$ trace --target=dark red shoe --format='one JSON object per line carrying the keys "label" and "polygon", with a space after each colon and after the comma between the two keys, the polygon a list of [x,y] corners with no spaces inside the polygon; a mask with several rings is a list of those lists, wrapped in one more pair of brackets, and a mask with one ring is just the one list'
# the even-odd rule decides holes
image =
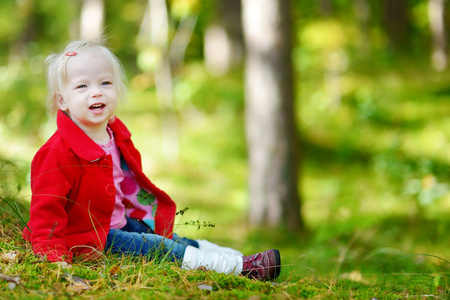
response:
{"label": "dark red shoe", "polygon": [[272,249],[264,252],[255,254],[250,256],[243,256],[243,268],[242,275],[246,276],[250,278],[264,281],[269,280],[274,280],[279,276],[281,267],[281,261],[279,251],[276,249]]}

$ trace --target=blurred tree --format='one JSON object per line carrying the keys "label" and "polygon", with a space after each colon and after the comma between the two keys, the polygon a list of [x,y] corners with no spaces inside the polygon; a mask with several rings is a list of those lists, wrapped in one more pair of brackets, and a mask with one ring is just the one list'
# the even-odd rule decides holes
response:
{"label": "blurred tree", "polygon": [[80,38],[86,40],[98,38],[102,33],[104,26],[104,5],[103,0],[83,0],[81,9],[80,18]]}
{"label": "blurred tree", "polygon": [[246,92],[246,130],[247,134],[250,169],[249,181],[250,189],[250,222],[254,225],[285,226],[292,230],[303,229],[303,224],[300,212],[300,198],[298,190],[298,142],[295,119],[292,60],[291,55],[292,47],[290,5],[290,0],[247,0],[242,2],[244,36],[246,44],[246,74],[245,78]]}
{"label": "blurred tree", "polygon": [[383,20],[386,28],[386,33],[389,39],[390,44],[394,49],[401,50],[405,50],[408,45],[408,37],[409,17],[408,0],[397,0],[393,1],[383,1],[384,16]]}
{"label": "blurred tree", "polygon": [[[153,73],[155,84],[155,88],[161,114],[162,144],[162,152],[165,158],[171,160],[178,158],[179,152],[179,129],[178,118],[174,100],[174,74],[177,69],[181,68],[184,60],[186,49],[191,39],[197,19],[197,14],[194,13],[197,1],[187,1],[175,0],[168,2],[165,0],[148,0],[148,4],[143,17],[139,34],[138,39],[139,54],[137,63],[140,69],[146,73]],[[174,23],[173,19],[178,20],[178,25],[175,29]]]}
{"label": "blurred tree", "polygon": [[326,17],[331,15],[333,10],[333,1],[331,0],[320,0],[318,3],[320,12],[322,16]]}
{"label": "blurred tree", "polygon": [[359,48],[366,52],[370,49],[369,29],[370,7],[368,0],[354,0],[354,10],[357,21],[360,34],[360,39]]}
{"label": "blurred tree", "polygon": [[173,108],[173,83],[169,52],[170,42],[169,38],[170,18],[166,0],[148,0],[148,6],[141,25],[139,40],[143,50],[140,54],[141,60],[140,66],[145,72],[153,71],[155,82],[156,93],[161,112],[162,134],[162,152],[166,159],[177,159],[179,152],[179,131],[177,118]]}
{"label": "blurred tree", "polygon": [[445,69],[447,65],[447,58],[446,51],[447,45],[444,15],[445,0],[428,0],[428,14],[431,32],[433,41],[432,48],[432,54],[431,59],[433,68],[438,71],[441,71]]}
{"label": "blurred tree", "polygon": [[43,1],[26,0],[22,1],[7,0],[0,2],[0,76],[2,83],[0,98],[1,105],[0,110],[0,120],[10,132],[19,133],[28,133],[30,142],[35,141],[38,136],[40,125],[46,118],[45,97],[45,83],[42,65],[44,57],[43,53],[48,54],[54,47],[49,46],[53,43],[66,39],[70,22],[74,19],[77,3],[73,2]]}
{"label": "blurred tree", "polygon": [[217,16],[212,23],[208,27],[205,32],[204,53],[206,66],[211,73],[219,75],[226,73],[231,68],[241,64],[243,55],[243,42],[241,16],[241,0],[216,0],[216,6]]}

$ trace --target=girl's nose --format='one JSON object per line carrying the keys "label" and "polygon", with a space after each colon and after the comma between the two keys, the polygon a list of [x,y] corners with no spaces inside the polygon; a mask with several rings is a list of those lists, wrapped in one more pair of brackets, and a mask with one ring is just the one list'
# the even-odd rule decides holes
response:
{"label": "girl's nose", "polygon": [[102,97],[102,95],[101,90],[97,88],[93,88],[91,92],[91,97],[94,98]]}

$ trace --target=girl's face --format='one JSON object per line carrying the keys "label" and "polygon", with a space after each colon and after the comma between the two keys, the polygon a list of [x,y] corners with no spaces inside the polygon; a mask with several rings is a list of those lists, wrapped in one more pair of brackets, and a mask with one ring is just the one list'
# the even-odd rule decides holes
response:
{"label": "girl's face", "polygon": [[66,66],[67,82],[65,86],[57,97],[56,101],[59,108],[68,113],[73,121],[85,132],[96,130],[106,129],[109,120],[113,115],[117,106],[118,98],[114,80],[113,68],[110,61],[106,58],[104,53],[99,48],[88,48],[82,52],[70,57]]}

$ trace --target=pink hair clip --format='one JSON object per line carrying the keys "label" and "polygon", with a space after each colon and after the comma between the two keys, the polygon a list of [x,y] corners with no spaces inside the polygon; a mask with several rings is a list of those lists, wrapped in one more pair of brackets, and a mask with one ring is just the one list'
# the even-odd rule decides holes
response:
{"label": "pink hair clip", "polygon": [[77,53],[74,51],[70,51],[65,54],[67,56],[75,56]]}

